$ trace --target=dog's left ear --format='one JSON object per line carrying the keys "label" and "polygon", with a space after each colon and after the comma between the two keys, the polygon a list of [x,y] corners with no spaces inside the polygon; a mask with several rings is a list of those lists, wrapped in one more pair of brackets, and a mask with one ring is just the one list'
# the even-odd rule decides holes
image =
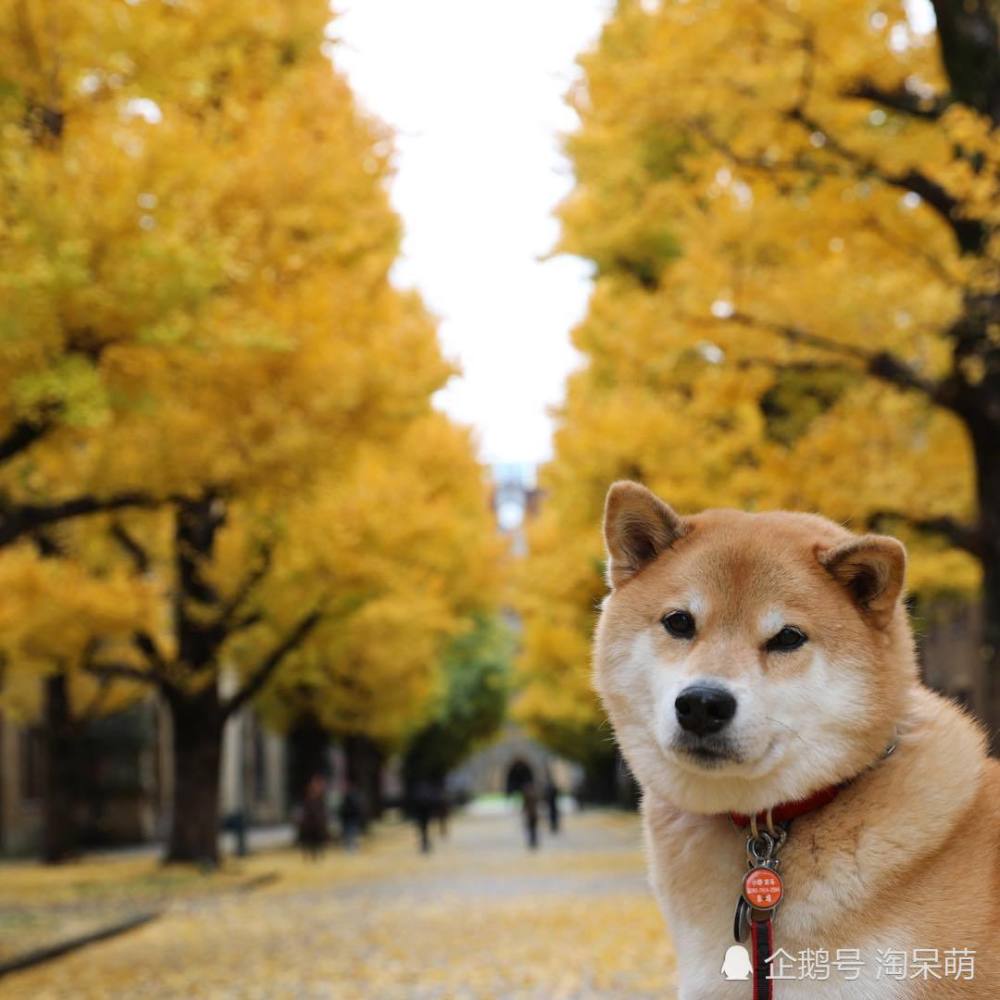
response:
{"label": "dog's left ear", "polygon": [[818,560],[848,592],[861,610],[868,615],[878,628],[884,628],[889,624],[904,583],[906,560],[906,552],[902,543],[892,537],[870,534],[854,538],[833,547],[818,552]]}
{"label": "dog's left ear", "polygon": [[619,587],[653,561],[686,531],[685,523],[677,513],[640,483],[620,480],[611,486],[606,499],[604,519],[604,534],[608,555],[608,584],[613,589]]}

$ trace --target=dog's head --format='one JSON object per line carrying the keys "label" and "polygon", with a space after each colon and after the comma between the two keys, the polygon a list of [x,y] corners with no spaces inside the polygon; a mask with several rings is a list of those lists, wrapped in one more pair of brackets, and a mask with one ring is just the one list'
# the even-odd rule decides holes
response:
{"label": "dog's head", "polygon": [[642,787],[686,810],[703,813],[760,811],[854,776],[877,758],[888,743],[916,673],[911,634],[901,599],[906,558],[902,544],[888,536],[856,535],[818,516],[783,512],[755,514],[716,509],[683,518],[641,485],[622,481],[609,490],[604,523],[611,591],[604,603],[595,643],[595,680],[624,753]]}

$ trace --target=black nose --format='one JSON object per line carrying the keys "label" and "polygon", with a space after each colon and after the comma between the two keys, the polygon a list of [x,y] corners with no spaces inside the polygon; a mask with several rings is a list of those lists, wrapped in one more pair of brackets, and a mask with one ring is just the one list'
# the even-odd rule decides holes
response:
{"label": "black nose", "polygon": [[735,698],[725,690],[719,687],[707,685],[691,685],[683,690],[675,702],[676,716],[682,729],[700,736],[717,733],[724,728],[735,715],[737,706]]}

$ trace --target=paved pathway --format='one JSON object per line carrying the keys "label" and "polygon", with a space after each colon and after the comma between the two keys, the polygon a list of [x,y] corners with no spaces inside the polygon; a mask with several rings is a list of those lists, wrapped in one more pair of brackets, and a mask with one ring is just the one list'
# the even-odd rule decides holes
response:
{"label": "paved pathway", "polygon": [[[248,848],[252,851],[265,850],[285,846],[294,842],[295,832],[293,826],[286,824],[277,824],[270,826],[250,828],[246,834]],[[98,849],[89,852],[88,856],[92,859],[108,858],[151,857],[160,858],[164,852],[163,842],[154,841],[136,845]],[[218,839],[219,849],[225,854],[234,853],[236,849],[235,835],[230,832],[221,832]]]}
{"label": "paved pathway", "polygon": [[430,856],[418,856],[411,829],[385,826],[356,853],[334,852],[315,864],[287,851],[258,856],[254,864],[281,872],[279,882],[250,894],[209,898],[177,905],[161,921],[133,933],[0,982],[0,998],[99,998],[103,1000],[158,998],[302,998],[306,1000],[622,1000],[673,997],[673,962],[663,925],[646,888],[635,817],[600,813],[570,817],[562,835],[544,838],[540,852],[526,852],[514,817],[460,817]]}

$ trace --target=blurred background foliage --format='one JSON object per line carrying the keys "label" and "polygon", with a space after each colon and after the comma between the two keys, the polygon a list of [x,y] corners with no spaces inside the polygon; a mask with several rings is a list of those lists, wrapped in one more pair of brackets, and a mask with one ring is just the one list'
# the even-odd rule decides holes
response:
{"label": "blurred background foliage", "polygon": [[45,855],[54,861],[72,852],[80,741],[92,721],[156,698],[170,716],[173,796],[167,859],[218,862],[219,774],[227,722],[249,707],[314,755],[332,738],[346,750],[348,776],[375,802],[386,759],[397,757],[406,783],[438,783],[512,717],[561,756],[583,763],[593,796],[615,795],[614,748],[589,684],[589,640],[604,587],[599,515],[609,482],[639,478],[683,512],[719,505],[816,510],[859,529],[895,532],[909,544],[914,610],[928,620],[941,600],[983,605],[970,703],[995,729],[1000,721],[1000,255],[998,11],[990,0],[617,2],[569,97],[580,126],[564,139],[576,185],[560,207],[560,252],[585,258],[594,268],[589,310],[572,335],[582,358],[556,415],[555,451],[529,507],[525,554],[508,551],[490,507],[497,497],[470,435],[431,402],[454,373],[421,298],[391,281],[402,229],[390,202],[392,134],[358,106],[341,72],[325,0],[109,3],[0,0],[0,560],[0,704],[6,717],[35,725],[45,738]]}
{"label": "blurred background foliage", "polygon": [[[0,226],[0,422],[0,522],[5,708],[31,711],[24,678],[48,679],[34,714],[47,724],[51,785],[66,786],[73,719],[119,706],[123,697],[155,691],[169,707],[173,731],[173,817],[168,858],[215,862],[219,765],[224,722],[261,694],[273,719],[291,728],[306,690],[332,732],[364,737],[391,750],[434,715],[449,676],[444,653],[497,607],[502,550],[490,513],[488,485],[469,434],[432,409],[431,397],[454,372],[441,355],[434,324],[416,295],[394,287],[388,273],[399,252],[400,226],[385,192],[392,147],[387,130],[361,112],[325,53],[330,11],[322,0],[278,0],[248,9],[233,3],[61,4],[7,0],[0,7],[0,168],[4,189]],[[55,825],[68,827],[69,805],[61,804]]]}
{"label": "blurred background foliage", "polygon": [[984,688],[976,706],[995,727],[1000,721],[1000,524],[995,513],[1000,507],[1000,312],[999,308],[997,10],[987,4],[933,3],[938,30],[914,25],[914,5],[894,2],[776,2],[757,0],[678,4],[620,0],[595,50],[582,56],[583,80],[570,97],[581,125],[566,141],[577,184],[561,207],[562,250],[591,259],[596,275],[588,313],[573,335],[585,363],[571,379],[558,419],[555,460],[541,473],[546,502],[529,531],[530,554],[520,576],[519,604],[525,619],[520,716],[539,734],[611,753],[585,665],[598,602],[605,590],[598,524],[607,484],[618,478],[640,479],[683,512],[719,506],[810,509],[863,530],[892,531],[911,548],[910,587],[925,608],[942,595],[970,599],[985,585]]}

